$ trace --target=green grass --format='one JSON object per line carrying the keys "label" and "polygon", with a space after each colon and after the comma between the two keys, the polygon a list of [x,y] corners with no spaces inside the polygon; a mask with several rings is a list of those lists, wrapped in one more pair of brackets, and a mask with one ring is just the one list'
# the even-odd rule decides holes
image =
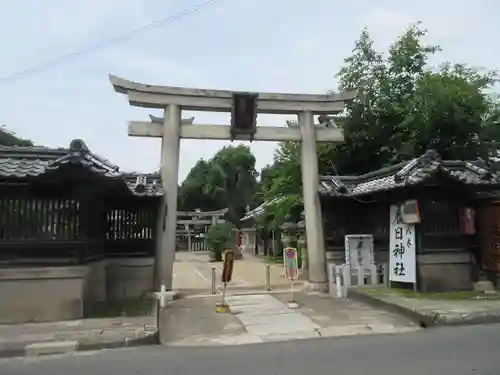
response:
{"label": "green grass", "polygon": [[98,305],[88,314],[87,318],[107,318],[123,316],[132,317],[146,316],[151,314],[154,301],[150,300],[145,300],[134,299],[132,300],[119,300],[107,302]]}
{"label": "green grass", "polygon": [[437,293],[431,293],[415,292],[411,290],[394,288],[389,289],[385,288],[362,288],[362,292],[373,295],[387,295],[398,296],[406,298],[439,300],[500,300],[500,293],[487,294],[482,292],[474,291],[456,291]]}

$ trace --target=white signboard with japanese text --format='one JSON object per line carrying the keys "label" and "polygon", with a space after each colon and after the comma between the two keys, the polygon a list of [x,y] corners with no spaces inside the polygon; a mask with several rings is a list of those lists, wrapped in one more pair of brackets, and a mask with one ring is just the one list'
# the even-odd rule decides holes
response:
{"label": "white signboard with japanese text", "polygon": [[390,259],[389,266],[389,277],[390,281],[412,283],[416,283],[416,253],[415,228],[415,224],[403,224],[400,211],[398,205],[390,205],[390,242],[389,255]]}
{"label": "white signboard with japanese text", "polygon": [[356,269],[361,266],[366,269],[370,269],[374,262],[373,251],[373,235],[362,235],[345,235],[345,256],[346,264],[352,268]]}

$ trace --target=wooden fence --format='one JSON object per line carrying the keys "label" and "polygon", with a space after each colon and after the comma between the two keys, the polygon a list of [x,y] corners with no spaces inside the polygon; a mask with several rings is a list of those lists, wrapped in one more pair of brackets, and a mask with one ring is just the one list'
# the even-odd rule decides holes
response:
{"label": "wooden fence", "polygon": [[101,256],[137,256],[152,255],[154,251],[154,229],[156,225],[156,210],[150,206],[137,204],[120,207],[109,207],[96,201],[89,205],[74,199],[54,198],[2,198],[0,202],[0,260],[11,262],[23,259],[58,258],[69,258],[79,262]]}

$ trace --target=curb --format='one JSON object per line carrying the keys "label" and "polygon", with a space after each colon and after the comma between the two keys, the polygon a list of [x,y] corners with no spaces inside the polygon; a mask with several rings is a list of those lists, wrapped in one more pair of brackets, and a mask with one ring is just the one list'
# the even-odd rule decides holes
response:
{"label": "curb", "polygon": [[58,341],[52,341],[25,343],[21,343],[14,345],[10,348],[0,349],[0,358],[27,357],[60,354],[67,354],[82,351],[91,351],[107,349],[116,349],[128,347],[151,345],[158,345],[158,332],[156,332],[145,336],[131,339],[127,338],[112,341],[100,342]]}
{"label": "curb", "polygon": [[481,312],[470,314],[464,314],[448,315],[433,311],[420,311],[394,304],[361,292],[354,290],[349,290],[348,297],[353,300],[366,304],[375,308],[381,309],[393,314],[397,314],[410,320],[424,328],[436,326],[456,326],[475,325],[496,323],[500,323],[500,311],[495,313],[485,312]]}
{"label": "curb", "polygon": [[354,290],[348,290],[348,298],[366,304],[375,308],[381,309],[391,313],[399,315],[410,320],[424,328],[434,325],[433,322],[433,317],[416,311],[411,309],[405,308],[399,305],[393,304],[366,294],[358,292]]}

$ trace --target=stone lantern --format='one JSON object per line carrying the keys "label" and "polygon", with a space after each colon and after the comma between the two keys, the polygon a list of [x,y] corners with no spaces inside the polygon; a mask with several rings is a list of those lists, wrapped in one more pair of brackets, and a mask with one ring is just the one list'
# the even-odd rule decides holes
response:
{"label": "stone lantern", "polygon": [[282,242],[284,247],[290,247],[293,245],[294,237],[296,230],[296,224],[291,222],[285,222],[281,227],[282,232],[281,235]]}
{"label": "stone lantern", "polygon": [[307,252],[306,235],[306,231],[305,222],[302,218],[297,224],[297,246],[300,250],[301,258],[301,269],[303,270],[307,270]]}

